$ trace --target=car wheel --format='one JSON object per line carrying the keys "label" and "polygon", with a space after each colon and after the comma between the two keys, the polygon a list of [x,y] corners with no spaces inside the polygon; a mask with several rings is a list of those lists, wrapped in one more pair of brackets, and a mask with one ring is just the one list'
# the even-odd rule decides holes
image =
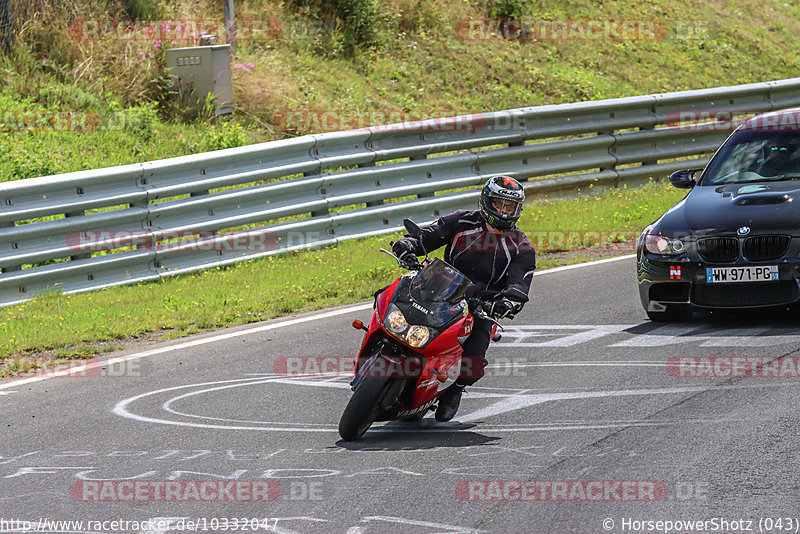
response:
{"label": "car wheel", "polygon": [[667,306],[665,311],[648,311],[646,312],[651,321],[658,322],[679,322],[688,321],[692,315],[692,311],[686,306]]}

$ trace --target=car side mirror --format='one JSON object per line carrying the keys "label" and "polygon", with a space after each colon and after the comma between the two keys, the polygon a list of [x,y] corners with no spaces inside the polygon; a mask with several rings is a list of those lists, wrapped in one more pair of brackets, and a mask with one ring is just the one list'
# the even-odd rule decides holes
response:
{"label": "car side mirror", "polygon": [[410,219],[407,218],[403,220],[404,226],[409,235],[416,238],[420,237],[422,232],[420,227]]}
{"label": "car side mirror", "polygon": [[684,189],[691,189],[696,185],[695,174],[703,170],[702,168],[694,168],[690,169],[684,169],[673,172],[669,178],[672,185],[677,188]]}

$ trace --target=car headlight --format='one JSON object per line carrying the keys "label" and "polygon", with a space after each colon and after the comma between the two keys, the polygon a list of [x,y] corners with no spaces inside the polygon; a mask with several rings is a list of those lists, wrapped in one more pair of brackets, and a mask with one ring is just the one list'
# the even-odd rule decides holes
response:
{"label": "car headlight", "polygon": [[389,309],[383,324],[389,332],[402,341],[415,348],[420,348],[427,344],[437,333],[434,329],[421,325],[409,325],[403,314],[393,303]]}
{"label": "car headlight", "polygon": [[685,244],[680,240],[661,235],[659,232],[653,232],[646,235],[644,243],[645,249],[650,253],[666,255],[677,255],[683,253],[685,250]]}

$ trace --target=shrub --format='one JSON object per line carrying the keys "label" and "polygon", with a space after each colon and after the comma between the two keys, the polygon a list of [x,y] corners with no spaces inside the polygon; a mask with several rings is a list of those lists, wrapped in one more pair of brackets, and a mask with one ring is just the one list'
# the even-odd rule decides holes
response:
{"label": "shrub", "polygon": [[332,39],[327,39],[329,51],[335,54],[340,53],[353,54],[359,47],[370,48],[379,48],[381,44],[381,28],[387,25],[393,17],[378,0],[292,0],[294,4],[307,12],[327,22],[332,32]]}
{"label": "shrub", "polygon": [[156,108],[156,104],[152,102],[124,109],[119,109],[119,104],[113,103],[107,118],[106,129],[112,130],[116,129],[133,135],[145,141],[149,140],[153,137],[155,124],[158,118]]}
{"label": "shrub", "polygon": [[241,146],[247,144],[246,132],[239,124],[229,121],[219,122],[215,128],[209,130],[206,134],[207,136],[204,143],[203,150],[208,151],[219,150]]}
{"label": "shrub", "polygon": [[527,0],[490,0],[488,3],[489,16],[492,18],[506,20],[513,20],[522,16],[524,7],[531,3]]}

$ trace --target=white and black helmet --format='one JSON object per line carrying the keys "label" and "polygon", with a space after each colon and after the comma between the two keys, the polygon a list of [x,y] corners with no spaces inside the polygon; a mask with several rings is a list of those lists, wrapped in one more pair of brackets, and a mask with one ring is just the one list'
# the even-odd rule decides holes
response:
{"label": "white and black helmet", "polygon": [[496,176],[489,179],[482,189],[480,201],[480,212],[487,222],[493,227],[500,230],[506,230],[514,228],[522,212],[525,197],[522,185],[514,178],[507,176]]}

